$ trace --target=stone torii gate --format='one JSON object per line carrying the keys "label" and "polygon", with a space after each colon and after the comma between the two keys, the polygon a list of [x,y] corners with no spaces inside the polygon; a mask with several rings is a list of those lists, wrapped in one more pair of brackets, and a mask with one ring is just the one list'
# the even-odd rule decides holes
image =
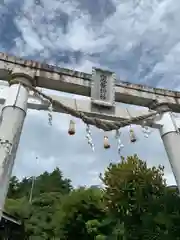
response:
{"label": "stone torii gate", "polygon": [[[111,72],[99,69],[93,69],[92,74],[85,73],[57,67],[46,64],[42,64],[38,62],[26,60],[0,53],[0,80],[8,81],[10,77],[14,84],[10,84],[6,100],[0,96],[0,104],[2,104],[0,123],[0,219],[8,189],[9,181],[14,163],[24,121],[28,108],[40,110],[47,110],[49,106],[49,101],[38,100],[34,103],[28,100],[32,97],[28,88],[23,85],[26,85],[71,93],[91,97],[89,100],[73,99],[57,96],[50,96],[54,99],[68,106],[84,113],[88,116],[111,121],[120,121],[125,120],[148,113],[148,110],[137,110],[131,109],[127,112],[124,108],[117,106],[116,102],[119,102],[147,107],[153,106],[150,109],[157,110],[152,104],[152,101],[155,101],[163,106],[168,104],[170,110],[146,122],[152,127],[159,129],[177,184],[180,191],[180,166],[179,162],[180,154],[180,137],[179,133],[180,123],[178,119],[175,120],[172,115],[172,111],[180,114],[180,93],[178,92],[153,88],[121,81],[116,82],[115,74]],[[55,107],[52,111],[64,112],[61,108]],[[137,123],[142,125],[142,122]]]}

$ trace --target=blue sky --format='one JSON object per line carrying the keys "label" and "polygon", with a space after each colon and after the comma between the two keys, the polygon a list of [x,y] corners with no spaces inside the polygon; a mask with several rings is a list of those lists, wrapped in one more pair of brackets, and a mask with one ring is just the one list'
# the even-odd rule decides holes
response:
{"label": "blue sky", "polygon": [[[179,82],[180,70],[179,66],[180,60],[180,37],[179,33],[180,11],[180,2],[176,0],[148,0],[144,1],[138,0],[64,0],[4,0],[0,5],[0,19],[1,23],[0,34],[0,51],[30,59],[37,60],[90,73],[93,66],[110,69],[115,72],[120,79],[134,83],[140,83],[156,87],[161,87],[175,90],[179,90],[180,86]],[[108,133],[112,148],[106,152],[103,148],[103,132],[96,128],[92,128],[93,138],[95,145],[95,153],[92,152],[85,138],[85,127],[80,120],[76,119],[77,133],[74,137],[68,136],[67,132],[70,116],[61,114],[53,114],[53,127],[48,126],[47,112],[29,111],[26,119],[13,173],[20,177],[36,175],[46,170],[52,171],[57,165],[63,171],[65,176],[71,178],[74,185],[90,185],[99,183],[98,176],[107,166],[111,162],[118,162],[117,145],[113,133]],[[150,165],[164,164],[165,168],[165,173],[169,184],[174,184],[174,178],[161,140],[158,132],[154,129],[148,140],[144,138],[141,129],[137,127],[138,142],[133,145],[129,143],[127,127],[122,132],[122,139],[125,146],[121,154],[125,156],[136,153]]]}

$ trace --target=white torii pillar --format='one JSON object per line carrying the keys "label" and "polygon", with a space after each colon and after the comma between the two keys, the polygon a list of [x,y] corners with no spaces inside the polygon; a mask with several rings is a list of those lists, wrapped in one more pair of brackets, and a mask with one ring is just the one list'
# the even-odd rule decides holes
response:
{"label": "white torii pillar", "polygon": [[155,118],[154,123],[159,125],[159,129],[160,133],[166,152],[169,159],[170,164],[176,181],[179,192],[180,192],[180,133],[178,127],[179,127],[176,123],[176,121],[173,116],[171,111],[160,114],[161,115]]}
{"label": "white torii pillar", "polygon": [[[27,110],[28,93],[28,89],[19,83],[15,83],[10,86],[8,90],[8,94],[4,105],[2,109],[0,123],[0,219],[1,219],[7,194],[9,185],[9,181],[11,176],[15,158],[22,130],[23,125]],[[26,74],[19,73],[15,73],[11,75],[11,79],[15,80],[18,79],[18,81],[30,84],[33,84],[33,77]]]}

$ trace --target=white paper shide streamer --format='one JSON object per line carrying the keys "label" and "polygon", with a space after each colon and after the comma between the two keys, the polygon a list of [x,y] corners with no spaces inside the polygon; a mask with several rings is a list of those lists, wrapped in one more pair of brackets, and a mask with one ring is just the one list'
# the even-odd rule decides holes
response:
{"label": "white paper shide streamer", "polygon": [[142,131],[144,135],[144,137],[148,138],[151,133],[151,132],[150,128],[146,125],[148,123],[145,121],[143,121],[142,127]]}
{"label": "white paper shide streamer", "polygon": [[48,115],[48,122],[51,127],[52,125],[52,117],[53,107],[51,103],[50,104],[48,108],[48,112],[49,110]]}
{"label": "white paper shide streamer", "polygon": [[90,146],[93,152],[94,152],[95,148],[92,140],[92,135],[90,130],[90,126],[88,125],[86,125],[86,137],[88,141],[88,143]]}
{"label": "white paper shide streamer", "polygon": [[122,150],[124,147],[124,146],[121,140],[121,134],[120,130],[116,130],[115,138],[117,139],[118,145],[118,154],[120,154]]}

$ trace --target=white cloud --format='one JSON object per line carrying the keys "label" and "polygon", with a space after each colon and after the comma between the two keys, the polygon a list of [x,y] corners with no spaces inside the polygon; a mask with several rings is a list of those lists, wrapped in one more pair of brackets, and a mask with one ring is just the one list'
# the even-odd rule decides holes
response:
{"label": "white cloud", "polygon": [[[51,3],[46,0],[42,1],[42,5],[35,5],[34,1],[30,0],[23,3],[21,11],[15,21],[18,28],[22,34],[22,38],[16,39],[16,48],[11,50],[16,54],[26,56],[36,54],[42,60],[46,59],[51,62],[51,57],[54,52],[61,52],[65,50],[75,51],[80,50],[83,54],[80,66],[76,66],[77,69],[84,69],[90,71],[91,66],[96,65],[100,65],[103,67],[110,67],[124,78],[130,81],[136,81],[145,82],[148,84],[155,84],[161,87],[178,88],[179,70],[178,66],[179,60],[179,42],[180,38],[177,30],[180,18],[179,13],[180,3],[172,4],[172,0],[135,1],[131,0],[127,1],[113,1],[116,7],[116,11],[99,23],[94,24],[89,12],[84,9],[79,9],[78,1],[60,1],[52,0]],[[89,54],[94,54],[97,56],[89,59]],[[58,62],[64,65],[59,58]],[[154,82],[156,77],[158,82]],[[168,80],[173,78],[173,82]],[[66,31],[63,31],[65,25]]]}
{"label": "white cloud", "polygon": [[32,52],[32,48],[35,51],[40,51],[44,49],[44,48],[40,42],[41,42],[40,38],[37,35],[29,25],[29,23],[27,19],[24,19],[24,21],[20,21],[19,24],[20,25],[17,25],[22,34],[23,39],[29,47]]}

